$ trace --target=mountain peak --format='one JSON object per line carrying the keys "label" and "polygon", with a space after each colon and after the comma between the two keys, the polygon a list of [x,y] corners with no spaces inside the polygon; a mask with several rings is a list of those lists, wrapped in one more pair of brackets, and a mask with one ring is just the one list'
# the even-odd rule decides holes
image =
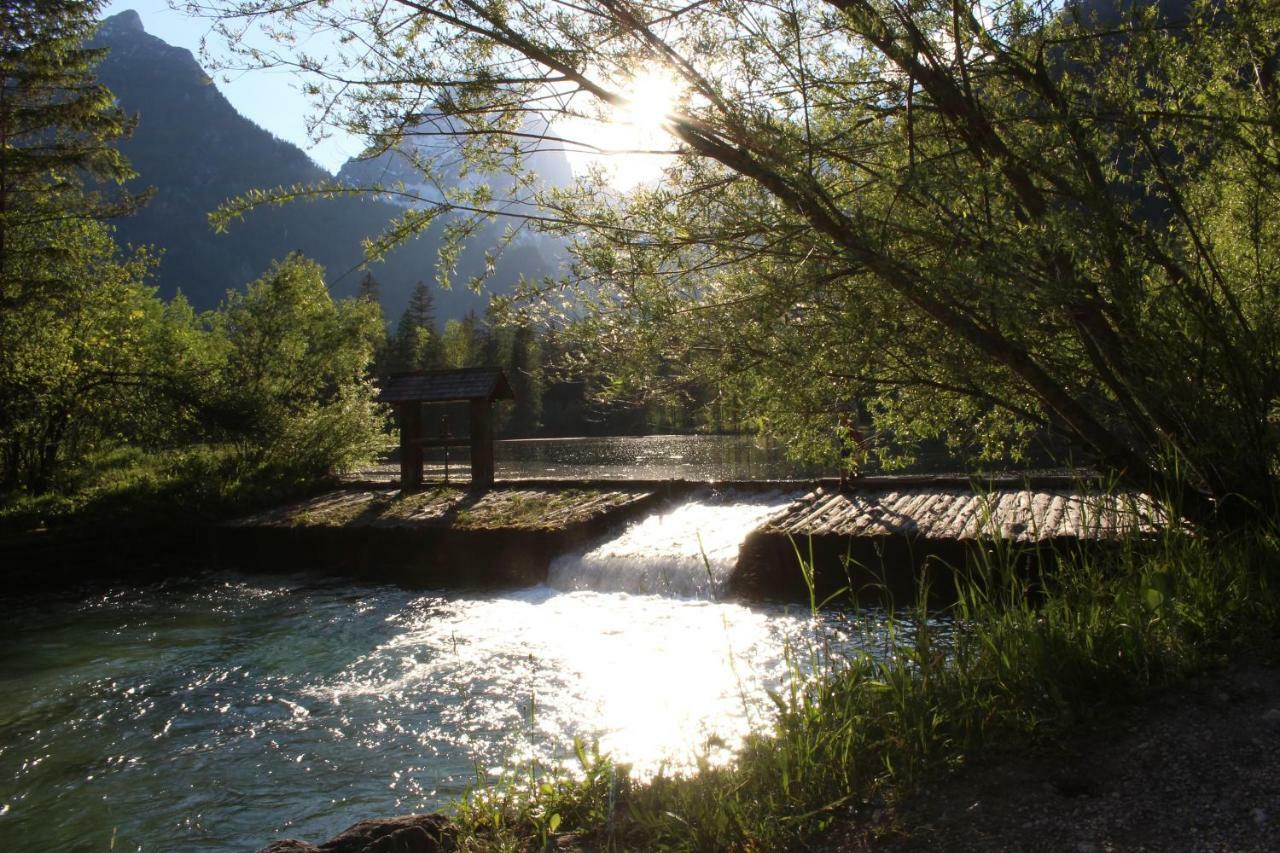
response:
{"label": "mountain peak", "polygon": [[145,33],[145,29],[141,18],[138,12],[132,9],[128,9],[104,19],[100,26],[100,33],[105,34],[121,35],[127,33]]}

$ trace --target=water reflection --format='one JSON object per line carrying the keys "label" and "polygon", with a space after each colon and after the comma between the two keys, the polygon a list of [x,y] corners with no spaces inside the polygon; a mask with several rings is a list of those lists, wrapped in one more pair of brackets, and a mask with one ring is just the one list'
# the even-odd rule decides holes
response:
{"label": "water reflection", "polygon": [[874,644],[880,626],[864,615],[831,614],[818,620],[779,608],[540,587],[492,597],[424,595],[390,587],[292,580],[218,579],[123,591],[72,604],[39,599],[10,606],[9,628],[0,645],[0,849],[21,849],[36,837],[47,850],[108,850],[114,831],[116,850],[174,845],[244,850],[287,835],[322,840],[359,818],[431,809],[454,799],[481,771],[499,770],[512,758],[564,761],[574,736],[600,740],[602,748],[643,771],[685,767],[702,749],[721,760],[746,732],[771,714],[764,688],[784,678],[786,644]]}
{"label": "water reflection", "polygon": [[[497,478],[618,479],[759,480],[794,479],[835,474],[817,467],[787,460],[780,445],[764,443],[753,436],[721,436],[656,435],[627,437],[599,437],[509,440],[495,443],[496,474]],[[449,463],[451,476],[466,478],[469,460],[465,447],[450,450]],[[432,479],[443,476],[443,450],[433,449],[428,454],[424,473]]]}

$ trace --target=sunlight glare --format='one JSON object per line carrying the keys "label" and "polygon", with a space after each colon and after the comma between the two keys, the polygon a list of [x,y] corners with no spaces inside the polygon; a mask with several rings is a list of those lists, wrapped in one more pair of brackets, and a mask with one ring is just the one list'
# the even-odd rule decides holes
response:
{"label": "sunlight glare", "polygon": [[670,164],[670,155],[663,153],[674,148],[675,142],[666,129],[670,117],[688,97],[688,89],[680,78],[664,68],[645,68],[617,86],[617,90],[626,100],[625,104],[607,108],[597,119],[569,123],[570,132],[590,141],[596,150],[571,153],[570,158],[576,172],[598,167],[607,173],[609,183],[619,190],[627,190],[642,184],[658,182],[665,166]]}
{"label": "sunlight glare", "polygon": [[664,69],[646,69],[630,80],[623,93],[629,103],[619,109],[618,121],[633,126],[637,138],[643,140],[643,144],[635,147],[655,147],[648,141],[654,138],[666,142],[665,125],[672,113],[677,109],[686,89],[682,81]]}

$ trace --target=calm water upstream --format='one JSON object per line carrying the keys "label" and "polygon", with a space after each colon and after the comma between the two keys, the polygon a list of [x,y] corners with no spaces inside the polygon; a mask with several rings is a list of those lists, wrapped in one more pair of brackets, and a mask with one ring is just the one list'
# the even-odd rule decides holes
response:
{"label": "calm water upstream", "polygon": [[455,799],[474,781],[525,760],[564,761],[577,735],[647,773],[686,768],[699,752],[723,760],[750,728],[768,725],[770,704],[764,690],[785,678],[784,645],[826,640],[873,648],[881,629],[870,616],[830,613],[815,619],[801,611],[714,601],[742,533],[786,498],[779,495],[692,503],[639,522],[608,541],[556,561],[550,585],[495,594],[428,593],[307,577],[206,576],[144,588],[122,588],[80,597],[10,601],[0,652],[0,850],[108,850],[114,834],[116,850],[246,850],[289,835],[320,842],[360,818],[435,809]]}
{"label": "calm water upstream", "polygon": [[[765,443],[753,436],[723,435],[653,435],[643,436],[504,440],[495,444],[496,475],[500,479],[536,478],[594,479],[775,480],[837,475],[837,471],[787,460],[780,445]],[[430,450],[425,471],[430,478],[443,475],[443,450]],[[451,450],[451,473],[465,474],[469,456],[465,448]]]}

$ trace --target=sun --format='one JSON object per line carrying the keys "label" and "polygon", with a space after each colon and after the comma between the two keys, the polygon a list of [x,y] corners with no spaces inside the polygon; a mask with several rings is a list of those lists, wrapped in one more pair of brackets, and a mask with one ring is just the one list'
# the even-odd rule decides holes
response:
{"label": "sun", "polygon": [[669,153],[676,145],[669,131],[671,117],[685,106],[689,98],[689,89],[680,78],[666,69],[651,66],[642,68],[623,78],[615,78],[614,90],[621,98],[622,102],[605,106],[598,114],[570,119],[561,126],[566,136],[582,141],[582,147],[566,152],[575,173],[582,174],[592,169],[603,170],[610,185],[622,191],[659,181],[664,168],[672,162]]}
{"label": "sun", "polygon": [[666,69],[649,68],[641,71],[627,81],[621,94],[627,101],[617,109],[614,123],[632,126],[638,138],[666,136],[665,129],[670,118],[677,109],[686,93],[684,82]]}

